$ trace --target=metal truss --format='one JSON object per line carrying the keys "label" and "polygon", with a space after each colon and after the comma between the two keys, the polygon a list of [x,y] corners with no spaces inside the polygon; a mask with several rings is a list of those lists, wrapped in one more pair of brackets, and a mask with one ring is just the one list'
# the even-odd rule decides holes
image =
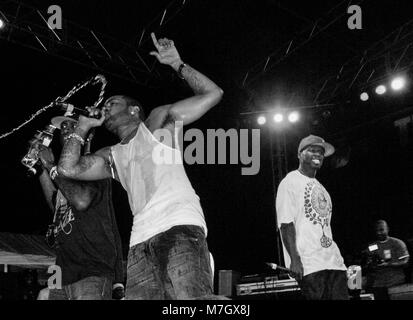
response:
{"label": "metal truss", "polygon": [[388,78],[388,76],[397,72],[406,72],[413,64],[412,60],[413,32],[413,19],[393,31],[385,37],[372,45],[361,54],[355,56],[343,64],[340,69],[325,77],[316,85],[317,91],[315,94],[313,102],[323,104],[343,100],[348,96],[348,92],[356,88],[361,91],[383,80]]}
{"label": "metal truss", "polygon": [[[413,44],[413,18],[372,45],[361,53],[357,53],[337,70],[330,74],[323,77],[312,86],[312,103],[308,108],[315,108],[329,106],[335,106],[341,103],[347,103],[349,91],[355,89],[363,90],[372,85],[387,78],[391,73],[407,71],[413,64],[413,60],[411,56]],[[249,87],[259,78],[270,73],[274,73],[277,66],[301,48],[306,45],[322,32],[327,33],[327,28],[347,14],[345,8],[351,4],[344,1],[337,5],[313,24],[306,27],[293,38],[282,45],[260,62],[247,71],[242,81],[242,87]],[[352,3],[360,5],[363,1]],[[339,13],[332,18],[330,16]]]}
{"label": "metal truss", "polygon": [[[276,67],[277,66],[288,58],[294,53],[309,43],[325,31],[331,26],[339,20],[346,16],[347,16],[347,7],[351,4],[355,4],[360,5],[364,0],[353,3],[345,0],[342,1],[331,9],[322,17],[308,25],[293,38],[279,46],[264,59],[249,69],[245,74],[242,81],[242,87],[246,87],[251,85],[255,81],[266,74],[273,72]],[[285,10],[287,8],[280,8]],[[289,9],[286,10],[291,13]]]}
{"label": "metal truss", "polygon": [[156,63],[148,61],[146,53],[142,48],[143,42],[150,40],[150,35],[144,30],[153,29],[160,29],[178,14],[184,8],[185,0],[174,0],[147,25],[140,34],[139,40],[133,39],[132,44],[124,42],[96,31],[83,27],[64,17],[62,21],[62,29],[51,29],[47,21],[49,17],[34,7],[17,0],[3,0],[0,9],[0,14],[6,21],[6,28],[0,32],[0,39],[39,51],[92,69],[104,74],[113,76],[139,85],[148,86],[160,79],[161,75],[155,68]]}

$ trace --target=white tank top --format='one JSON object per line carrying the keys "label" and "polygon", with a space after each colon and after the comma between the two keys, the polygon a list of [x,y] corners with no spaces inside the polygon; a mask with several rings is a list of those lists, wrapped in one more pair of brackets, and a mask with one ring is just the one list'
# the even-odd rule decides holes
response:
{"label": "white tank top", "polygon": [[[181,153],[179,149],[178,139],[174,138],[178,149],[172,148],[158,141],[142,121],[135,136],[126,144],[118,144],[112,147],[111,151],[121,184],[127,192],[130,206],[133,216],[133,223],[130,241],[130,247],[142,242],[177,225],[196,225],[202,227],[206,236],[207,230],[203,212],[198,197],[193,189],[184,169]],[[175,161],[160,161],[159,154],[163,155],[162,159],[172,159]]]}

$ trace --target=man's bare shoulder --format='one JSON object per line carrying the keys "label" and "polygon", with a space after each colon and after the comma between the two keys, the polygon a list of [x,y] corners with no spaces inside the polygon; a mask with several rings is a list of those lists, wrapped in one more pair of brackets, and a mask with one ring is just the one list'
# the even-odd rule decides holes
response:
{"label": "man's bare shoulder", "polygon": [[169,105],[164,105],[157,107],[153,109],[148,117],[144,122],[147,128],[152,132],[157,129],[162,128],[168,116],[171,104],[167,104]]}

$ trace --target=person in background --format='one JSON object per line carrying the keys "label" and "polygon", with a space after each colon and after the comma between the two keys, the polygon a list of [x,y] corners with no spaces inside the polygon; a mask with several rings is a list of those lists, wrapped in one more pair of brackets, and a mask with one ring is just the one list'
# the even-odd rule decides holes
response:
{"label": "person in background", "polygon": [[366,291],[371,292],[374,294],[376,300],[385,300],[389,298],[388,293],[388,288],[405,283],[406,283],[406,278],[405,269],[408,265],[409,259],[409,255],[406,244],[402,240],[389,236],[389,228],[387,222],[384,220],[378,220],[375,224],[375,231],[377,240],[369,245],[367,251],[366,268],[367,274]]}

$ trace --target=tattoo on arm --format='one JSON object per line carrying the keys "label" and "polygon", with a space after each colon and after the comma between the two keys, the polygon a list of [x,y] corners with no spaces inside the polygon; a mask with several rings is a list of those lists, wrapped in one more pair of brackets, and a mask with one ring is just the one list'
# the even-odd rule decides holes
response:
{"label": "tattoo on arm", "polygon": [[80,156],[81,146],[79,142],[75,139],[69,139],[64,145],[59,161],[59,167],[64,169],[68,172],[70,172],[69,177],[75,178],[79,175],[82,174],[90,169],[99,161],[104,161],[105,163],[104,169],[106,173],[110,173],[110,168],[107,161],[100,155],[89,154],[89,155]]}
{"label": "tattoo on arm", "polygon": [[86,171],[91,168],[96,161],[96,158],[92,155],[88,156],[84,156],[79,159],[78,166],[79,173],[85,172]]}
{"label": "tattoo on arm", "polygon": [[68,139],[64,144],[63,148],[59,161],[59,166],[61,166],[65,168],[74,168],[77,163],[78,163],[80,156],[81,148],[81,144],[75,139]]}
{"label": "tattoo on arm", "polygon": [[203,94],[208,92],[209,91],[214,90],[218,88],[215,83],[211,81],[211,80],[201,73],[191,67],[187,65],[182,70],[182,74],[187,82],[188,84],[194,92],[196,94]]}
{"label": "tattoo on arm", "polygon": [[[204,75],[190,66],[187,65],[183,68],[181,73],[191,89],[194,91],[195,95],[172,104],[168,112],[176,118],[172,120],[174,121],[178,120],[183,121],[184,126],[200,118],[209,110],[217,104],[221,100],[223,92],[214,82]],[[167,124],[170,128],[170,123],[163,122],[163,128]],[[171,121],[170,117],[165,119],[165,121]]]}

